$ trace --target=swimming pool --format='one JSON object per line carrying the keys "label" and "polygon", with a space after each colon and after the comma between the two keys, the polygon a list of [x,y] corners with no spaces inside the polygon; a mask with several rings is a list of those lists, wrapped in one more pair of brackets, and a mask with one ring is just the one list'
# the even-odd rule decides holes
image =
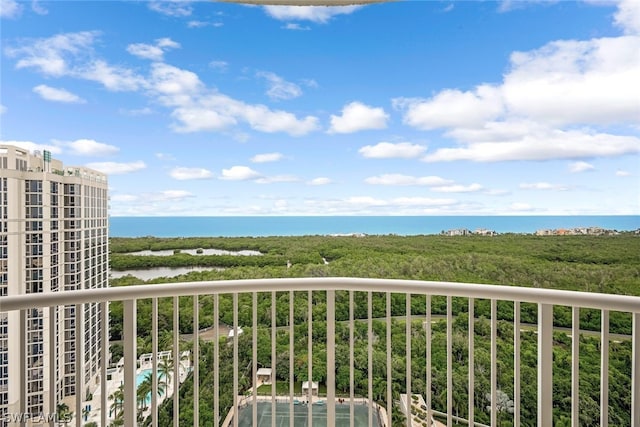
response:
{"label": "swimming pool", "polygon": [[[151,374],[152,370],[153,369],[144,369],[137,373],[136,378],[136,390],[144,380],[147,375]],[[149,404],[151,400],[151,393],[148,393],[145,399],[145,404]],[[160,382],[161,373],[158,370],[157,375],[159,381],[157,382]],[[161,394],[160,392],[160,396],[164,395],[164,391],[163,390]]]}

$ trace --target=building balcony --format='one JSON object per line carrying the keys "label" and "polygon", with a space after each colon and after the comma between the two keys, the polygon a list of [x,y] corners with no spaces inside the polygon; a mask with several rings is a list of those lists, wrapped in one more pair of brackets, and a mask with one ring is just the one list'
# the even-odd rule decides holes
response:
{"label": "building balcony", "polygon": [[[583,417],[590,416],[592,425],[640,425],[640,297],[479,284],[355,278],[300,278],[197,282],[133,286],[2,297],[1,312],[25,313],[32,308],[76,305],[75,313],[83,313],[82,304],[99,303],[102,309],[102,323],[106,325],[108,305],[122,304],[122,360],[109,367],[108,331],[102,330],[101,365],[89,402],[85,392],[77,395],[69,410],[106,427],[119,418],[125,426],[143,425],[298,426],[297,421],[332,426],[376,425],[385,426],[524,426],[583,425]],[[151,388],[142,402],[137,389],[142,373],[151,373]],[[598,376],[598,390],[586,390],[582,381],[587,373]],[[150,353],[137,348],[140,333],[150,336]],[[598,405],[586,408],[582,402],[586,393],[599,395]],[[18,411],[26,409],[27,385],[21,383]],[[580,327],[585,317],[596,318],[597,330],[587,331]],[[190,397],[187,407],[173,391],[180,384]],[[594,352],[598,355],[595,367],[582,363],[580,358]],[[81,383],[83,357],[76,357],[76,383]],[[206,319],[231,319],[225,325],[213,320],[210,330],[200,328]],[[79,321],[75,348],[82,348],[83,322]],[[193,325],[188,338],[172,325]],[[158,325],[168,325],[160,309],[170,307],[168,331]],[[55,393],[50,393],[47,408],[57,408]],[[76,415],[70,425],[83,426],[86,419]],[[140,331],[142,312],[151,331]],[[168,374],[163,364],[166,359],[176,360]],[[25,360],[25,345],[18,349],[20,360]],[[628,381],[615,380],[620,369]],[[629,330],[619,330],[624,321],[629,324]],[[563,317],[570,325],[559,326]],[[185,337],[190,344],[180,346]]]}

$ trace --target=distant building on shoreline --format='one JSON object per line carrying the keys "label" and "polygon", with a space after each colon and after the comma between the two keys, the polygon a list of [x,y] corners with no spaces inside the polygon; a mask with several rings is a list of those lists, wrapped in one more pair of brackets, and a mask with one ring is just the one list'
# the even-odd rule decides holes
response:
{"label": "distant building on shoreline", "polygon": [[464,228],[459,229],[452,229],[445,231],[444,230],[440,233],[443,235],[450,236],[466,236],[473,235],[490,236],[494,236],[498,234],[495,231],[482,228],[477,229],[474,231]]}
{"label": "distant building on shoreline", "polygon": [[593,235],[597,236],[608,235],[616,235],[620,233],[615,230],[610,230],[604,229],[600,227],[575,227],[577,228],[565,229],[541,229],[537,230],[534,234],[538,236],[544,236],[571,235]]}

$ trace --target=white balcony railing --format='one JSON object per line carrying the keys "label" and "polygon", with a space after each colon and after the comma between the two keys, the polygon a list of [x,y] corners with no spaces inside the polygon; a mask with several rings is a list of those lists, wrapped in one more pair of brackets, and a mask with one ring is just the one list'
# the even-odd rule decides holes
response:
{"label": "white balcony railing", "polygon": [[[173,297],[173,360],[179,360],[179,296],[212,295],[214,327],[214,335],[218,338],[219,297],[231,294],[233,316],[232,361],[234,374],[232,389],[233,401],[231,412],[237,414],[240,407],[247,402],[253,404],[252,421],[257,426],[256,403],[258,399],[255,386],[244,399],[237,378],[247,367],[239,367],[238,338],[240,326],[252,327],[252,372],[257,372],[257,293],[272,293],[271,318],[276,318],[277,293],[289,293],[289,301],[293,301],[294,292],[326,292],[326,342],[321,343],[326,350],[326,413],[328,426],[336,425],[336,291],[349,291],[349,342],[350,393],[344,400],[350,404],[350,423],[353,427],[354,369],[367,375],[368,393],[362,397],[368,406],[369,426],[378,411],[382,413],[381,424],[390,426],[393,413],[400,410],[395,401],[398,391],[412,397],[412,339],[405,340],[406,363],[403,378],[394,378],[395,369],[392,359],[391,314],[392,294],[425,295],[425,314],[420,316],[424,323],[426,368],[425,390],[432,390],[432,320],[432,298],[437,296],[446,298],[446,313],[441,319],[446,322],[446,361],[438,362],[446,365],[446,411],[434,411],[431,393],[423,393],[428,421],[433,415],[449,427],[455,422],[476,426],[474,411],[478,411],[475,393],[467,393],[466,418],[460,421],[455,415],[453,400],[453,333],[454,315],[451,298],[460,297],[468,299],[468,349],[466,390],[476,390],[474,351],[476,340],[474,308],[476,300],[490,301],[490,425],[498,425],[498,309],[498,301],[513,302],[513,426],[534,425],[545,427],[554,425],[554,359],[554,306],[571,307],[572,326],[566,333],[571,343],[571,426],[578,426],[580,413],[580,309],[594,309],[600,312],[600,394],[599,425],[605,427],[609,424],[609,386],[610,312],[623,312],[632,318],[631,344],[632,348],[630,391],[630,414],[625,414],[632,427],[640,427],[640,297],[479,284],[355,278],[298,278],[199,282],[146,285],[2,297],[0,312],[25,311],[31,308],[76,305],[76,313],[83,314],[82,304],[101,302],[103,324],[107,324],[107,302],[123,301],[124,398],[123,402],[124,426],[133,426],[137,424],[136,391],[137,353],[136,300],[152,299],[152,361],[158,360],[158,298]],[[534,303],[537,307],[537,324],[532,327],[537,335],[536,421],[521,419],[522,389],[533,387],[521,379],[521,303]],[[386,396],[372,396],[373,373],[372,292],[386,295],[386,315],[381,319],[386,325],[386,379]],[[294,427],[294,310],[306,310],[308,323],[308,378],[312,378],[313,331],[313,299],[308,297],[306,309],[289,304],[289,322],[284,328],[289,331],[289,385],[288,402],[290,426]],[[358,320],[367,323],[367,366],[354,366],[354,292],[365,292],[367,296],[367,318]],[[193,416],[195,426],[199,425],[200,352],[198,327],[201,309],[197,298],[193,298]],[[105,329],[102,339],[99,424],[105,426],[110,423],[107,383],[108,333]],[[227,414],[220,413],[220,381],[219,339],[214,339],[214,385],[213,420],[207,420],[207,425],[221,425]],[[238,294],[252,293],[252,325],[238,325]],[[158,425],[157,389],[158,385],[158,363],[152,363],[153,383],[150,416],[153,426]],[[276,325],[271,330],[271,367],[276,367]],[[178,393],[173,393],[173,425],[178,426],[180,411]],[[406,298],[405,319],[418,320],[412,313],[411,298]],[[273,422],[276,415],[276,388],[273,384],[271,395]],[[80,415],[84,406],[79,392],[73,410]],[[405,337],[413,337],[412,322],[406,321]],[[174,379],[180,378],[180,363],[174,363]],[[238,416],[228,417],[232,426],[238,426]],[[48,406],[55,408],[57,403],[52,392]],[[21,384],[21,396],[26,399],[26,384]],[[308,416],[311,421],[314,405],[308,405]],[[75,426],[82,426],[82,417],[75,417]],[[24,360],[26,348],[21,345],[20,356]],[[409,415],[405,425],[412,426],[413,417]],[[309,387],[307,398],[312,399],[313,387]],[[81,331],[76,332],[76,340],[81,340]],[[76,366],[77,376],[83,371]],[[78,365],[83,358],[75,358]]]}

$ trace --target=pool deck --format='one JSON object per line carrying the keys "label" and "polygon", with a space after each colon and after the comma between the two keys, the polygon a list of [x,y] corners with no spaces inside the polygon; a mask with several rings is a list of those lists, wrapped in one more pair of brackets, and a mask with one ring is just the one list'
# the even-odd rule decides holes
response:
{"label": "pool deck", "polygon": [[[92,396],[91,400],[83,402],[83,406],[90,405],[91,409],[90,413],[85,422],[89,422],[93,421],[100,425],[101,403],[102,398],[100,385],[98,385]],[[119,363],[117,369],[112,373],[111,380],[107,380],[107,397],[112,395],[123,384],[124,378],[124,371],[123,364]],[[191,369],[191,359],[181,359],[179,367],[179,383],[182,384],[188,375]],[[158,407],[165,399],[173,395],[175,381],[172,374],[170,381],[166,388],[166,391],[160,396],[156,395]],[[136,371],[136,375],[153,367],[151,362],[141,364]],[[144,417],[150,416],[151,411],[151,403],[143,412]],[[114,414],[109,413],[109,409],[107,409],[108,414],[107,423],[114,420]],[[111,408],[113,401],[107,398],[107,405]],[[72,409],[75,402],[69,405]]]}

